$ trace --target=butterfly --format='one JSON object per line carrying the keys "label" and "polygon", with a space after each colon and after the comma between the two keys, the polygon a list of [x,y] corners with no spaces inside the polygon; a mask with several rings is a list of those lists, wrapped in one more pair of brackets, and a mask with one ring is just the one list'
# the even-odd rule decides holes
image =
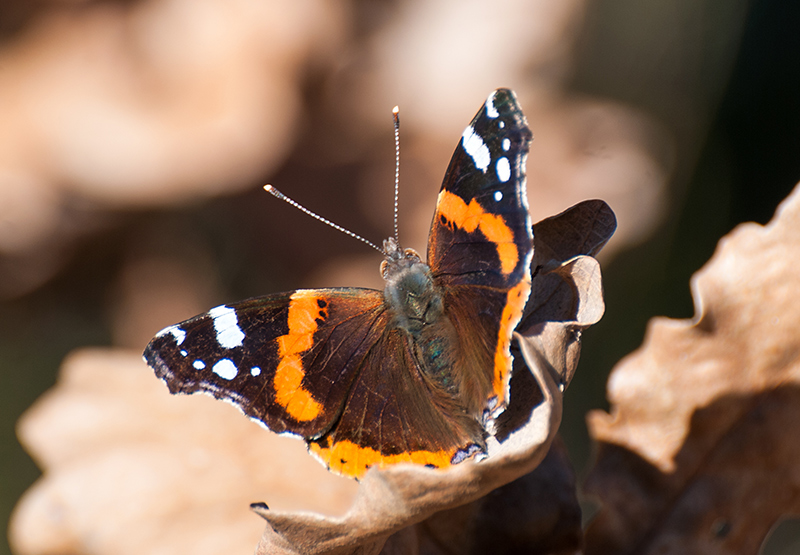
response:
{"label": "butterfly", "polygon": [[385,281],[384,291],[359,288],[306,289],[268,295],[218,307],[160,331],[144,350],[144,358],[173,394],[203,392],[234,403],[248,416],[274,432],[297,435],[306,441],[311,452],[334,473],[359,479],[369,468],[408,462],[441,469],[485,454],[487,437],[495,419],[507,405],[512,361],[510,342],[531,290],[532,232],[525,191],[525,161],[532,136],[514,93],[503,88],[491,93],[463,133],[450,162],[439,193],[428,240],[426,263],[415,250],[401,248],[395,237],[383,241],[381,273]]}

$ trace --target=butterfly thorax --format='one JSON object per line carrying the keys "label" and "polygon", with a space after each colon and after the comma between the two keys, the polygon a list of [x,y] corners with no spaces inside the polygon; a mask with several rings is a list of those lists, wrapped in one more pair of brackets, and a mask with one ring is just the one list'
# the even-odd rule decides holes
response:
{"label": "butterfly thorax", "polygon": [[401,249],[394,239],[390,238],[383,242],[386,257],[381,266],[381,273],[386,283],[384,293],[386,301],[395,315],[397,327],[404,329],[417,339],[426,327],[435,323],[441,318],[443,310],[442,296],[436,287],[429,266],[421,261],[419,255],[412,249]]}

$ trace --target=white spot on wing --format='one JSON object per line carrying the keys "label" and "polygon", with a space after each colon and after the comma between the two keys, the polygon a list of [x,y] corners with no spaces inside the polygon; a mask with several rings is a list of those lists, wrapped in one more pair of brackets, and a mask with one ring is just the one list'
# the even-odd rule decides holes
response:
{"label": "white spot on wing", "polygon": [[509,161],[507,157],[502,157],[497,160],[496,165],[496,171],[498,178],[502,182],[506,182],[509,180],[511,173]]}
{"label": "white spot on wing", "polygon": [[261,371],[260,367],[256,366],[255,366],[251,368],[250,372],[252,376],[256,376],[260,375]]}
{"label": "white spot on wing", "polygon": [[503,193],[500,191],[495,191],[494,196],[494,200],[497,202],[501,201],[503,198]]}
{"label": "white spot on wing", "polygon": [[473,160],[476,167],[485,173],[489,165],[491,158],[489,150],[481,137],[477,134],[470,125],[464,131],[462,135],[462,146],[467,153]]}
{"label": "white spot on wing", "polygon": [[180,352],[181,356],[185,357],[188,356],[188,352],[185,350],[181,350]]}
{"label": "white spot on wing", "polygon": [[197,359],[192,364],[192,365],[195,369],[200,370],[205,369],[206,365],[203,360]]}
{"label": "white spot on wing", "polygon": [[213,318],[213,322],[216,333],[216,338],[219,345],[226,349],[230,349],[241,346],[245,336],[238,324],[238,320],[234,309],[223,305],[214,308],[209,311],[209,315]]}
{"label": "white spot on wing", "polygon": [[186,332],[179,327],[175,326],[169,331],[175,338],[177,345],[180,346],[186,338]]}
{"label": "white spot on wing", "polygon": [[161,337],[167,334],[171,334],[174,338],[178,346],[182,344],[186,336],[186,332],[177,325],[173,325],[165,328],[160,331],[156,334],[156,337]]}
{"label": "white spot on wing", "polygon": [[238,369],[231,359],[223,358],[213,365],[212,371],[225,380],[232,380],[238,375]]}
{"label": "white spot on wing", "polygon": [[499,113],[496,108],[494,104],[495,92],[492,92],[487,99],[485,104],[486,108],[487,116],[490,118],[495,118],[499,116]]}
{"label": "white spot on wing", "polygon": [[502,142],[502,148],[504,151],[508,151],[510,149],[511,143],[510,139],[508,138],[504,138]]}

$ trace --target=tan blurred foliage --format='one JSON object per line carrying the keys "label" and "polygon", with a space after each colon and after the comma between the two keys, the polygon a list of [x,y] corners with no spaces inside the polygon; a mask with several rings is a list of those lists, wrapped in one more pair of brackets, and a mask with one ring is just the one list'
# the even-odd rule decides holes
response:
{"label": "tan blurred foliage", "polygon": [[19,503],[9,535],[16,553],[26,553],[252,553],[264,523],[248,509],[250,503],[264,498],[278,510],[304,510],[341,515],[349,505],[358,484],[331,474],[307,454],[305,446],[298,440],[269,433],[228,406],[209,397],[173,397],[137,354],[121,350],[89,349],[74,353],[64,362],[58,386],[43,397],[18,425],[20,438],[46,474]]}
{"label": "tan blurred foliage", "polygon": [[5,195],[15,188],[13,178],[20,176],[57,190],[60,195],[73,194],[109,206],[152,205],[180,200],[192,195],[212,195],[249,185],[252,178],[280,161],[291,146],[300,104],[298,87],[301,68],[340,39],[345,20],[337,3],[309,0],[287,3],[276,2],[196,0],[154,0],[133,3],[126,7],[104,4],[73,10],[55,10],[40,19],[0,53],[3,130],[0,157]]}
{"label": "tan blurred foliage", "polygon": [[800,189],[798,185],[767,226],[745,223],[721,240],[714,256],[694,277],[691,284],[697,312],[693,320],[654,319],[641,348],[616,365],[607,384],[612,413],[596,412],[589,413],[590,434],[599,442],[598,460],[586,483],[586,491],[601,500],[602,509],[586,533],[587,553],[755,553],[780,516],[800,513],[800,361],[800,275],[796,266],[800,253]]}
{"label": "tan blurred foliage", "polygon": [[[535,135],[528,171],[533,219],[541,219],[585,198],[605,198],[621,218],[618,244],[638,240],[658,223],[664,185],[671,166],[669,142],[661,129],[643,114],[602,100],[569,97],[565,87],[584,8],[583,0],[564,2],[505,0],[490,7],[478,0],[415,1],[373,8],[328,0],[290,2],[245,0],[145,0],[121,4],[68,4],[46,10],[0,49],[0,216],[1,296],[19,295],[41,284],[58,271],[72,243],[114,225],[113,210],[191,203],[199,199],[258,187],[291,154],[309,108],[304,101],[304,79],[311,73],[322,83],[313,93],[321,102],[315,117],[325,121],[324,131],[308,145],[321,161],[358,159],[381,170],[363,172],[358,200],[365,215],[386,230],[386,214],[373,207],[391,205],[391,159],[368,160],[374,140],[390,131],[390,106],[402,107],[405,179],[402,188],[404,244],[423,246],[436,190],[453,147],[477,101],[501,85],[516,89]],[[346,260],[319,270],[337,286],[356,267],[368,280],[375,274],[370,261]],[[308,183],[309,190],[326,183]]]}
{"label": "tan blurred foliage", "polygon": [[319,0],[287,2],[246,0],[149,0],[121,5],[108,3],[52,8],[0,49],[0,253],[16,261],[4,286],[6,295],[25,291],[47,279],[58,266],[59,250],[83,233],[92,232],[99,213],[120,208],[156,206],[237,191],[251,185],[253,179],[275,168],[291,150],[302,109],[300,86],[303,68],[337,50],[346,26],[342,3]]}

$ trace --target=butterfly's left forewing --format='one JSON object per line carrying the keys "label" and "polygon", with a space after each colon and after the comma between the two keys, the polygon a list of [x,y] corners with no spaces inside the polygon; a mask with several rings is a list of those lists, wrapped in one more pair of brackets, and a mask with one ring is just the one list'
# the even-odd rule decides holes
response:
{"label": "butterfly's left forewing", "polygon": [[167,384],[172,393],[204,392],[234,402],[246,414],[278,433],[289,432],[308,438],[318,437],[328,431],[338,417],[366,352],[381,337],[382,327],[375,325],[385,310],[381,292],[362,289],[324,289],[320,290],[303,290],[257,298],[214,308],[207,313],[162,330],[149,344],[144,354],[147,361]]}
{"label": "butterfly's left forewing", "polygon": [[443,291],[446,311],[462,341],[462,360],[460,364],[475,383],[470,388],[470,395],[487,397],[473,400],[471,404],[488,402],[490,407],[502,407],[507,400],[507,389],[511,366],[510,341],[530,292],[530,266],[532,254],[532,235],[525,190],[525,161],[532,135],[512,90],[499,89],[492,94],[464,132],[449,165],[439,196],[429,238],[428,261],[438,287]]}

